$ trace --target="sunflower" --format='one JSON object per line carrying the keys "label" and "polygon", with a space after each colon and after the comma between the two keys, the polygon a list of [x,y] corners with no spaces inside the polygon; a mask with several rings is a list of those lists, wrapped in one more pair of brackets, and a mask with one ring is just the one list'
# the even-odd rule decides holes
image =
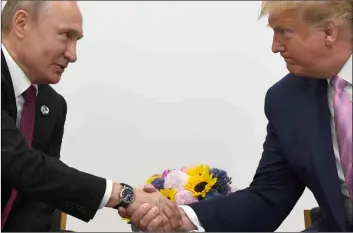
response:
{"label": "sunflower", "polygon": [[199,176],[205,173],[209,174],[210,168],[208,165],[201,164],[201,165],[196,166],[188,169],[186,172],[187,175],[192,176],[197,176],[197,175]]}
{"label": "sunflower", "polygon": [[147,184],[151,184],[155,179],[160,178],[163,176],[160,174],[156,174],[152,176],[146,181]]}
{"label": "sunflower", "polygon": [[212,173],[211,175],[208,171],[208,169],[202,171],[202,173],[197,173],[193,176],[190,176],[188,180],[187,184],[185,184],[185,188],[193,193],[193,196],[200,198],[204,198],[206,195],[212,188],[216,183],[218,178],[214,178]]}
{"label": "sunflower", "polygon": [[162,189],[158,191],[161,193],[161,194],[169,199],[174,202],[176,193],[176,190],[172,188],[168,189]]}

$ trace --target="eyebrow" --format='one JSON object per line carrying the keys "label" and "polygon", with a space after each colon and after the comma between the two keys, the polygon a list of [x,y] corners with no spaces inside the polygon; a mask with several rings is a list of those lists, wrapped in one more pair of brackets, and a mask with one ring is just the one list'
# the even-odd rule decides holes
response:
{"label": "eyebrow", "polygon": [[77,36],[77,40],[79,40],[83,38],[83,35],[78,31],[73,29],[69,29],[69,33],[75,36],[76,38]]}

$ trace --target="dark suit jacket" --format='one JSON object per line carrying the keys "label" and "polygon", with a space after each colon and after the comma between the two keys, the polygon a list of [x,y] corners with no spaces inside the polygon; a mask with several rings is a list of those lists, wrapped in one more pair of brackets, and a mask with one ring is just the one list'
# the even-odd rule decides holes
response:
{"label": "dark suit jacket", "polygon": [[[20,195],[9,223],[8,227],[17,231],[22,230],[31,231],[30,227],[40,221],[44,221],[42,227],[46,229],[50,220],[48,215],[54,208],[58,209],[84,221],[88,221],[94,217],[105,191],[106,185],[105,179],[81,172],[66,165],[60,160],[60,150],[66,114],[66,101],[48,85],[39,85],[35,123],[34,139],[31,148],[27,145],[25,140],[15,123],[17,114],[16,104],[12,82],[5,60],[2,53],[1,96],[1,191],[2,210],[7,201],[13,188],[17,189]],[[43,103],[50,108],[49,115],[45,116],[40,113],[40,108]]]}
{"label": "dark suit jacket", "polygon": [[294,76],[289,74],[268,90],[265,101],[265,113],[268,119],[267,134],[263,147],[264,151],[251,185],[247,188],[224,198],[219,198],[206,202],[200,202],[190,205],[195,211],[206,231],[275,231],[289,214],[302,194],[306,186],[312,191],[322,210],[322,217],[313,227],[320,231],[346,231],[351,230],[345,212],[333,149],[330,125],[330,115],[327,97],[327,81]]}
{"label": "dark suit jacket", "polygon": [[[38,85],[38,92],[36,108],[35,124],[33,148],[39,150],[48,156],[59,159],[62,139],[63,135],[67,108],[65,99],[52,88],[48,85]],[[33,232],[38,231],[49,231],[54,208],[49,206],[42,202],[23,196],[19,193],[6,225],[3,230],[6,231],[29,231]],[[11,78],[8,69],[5,59],[2,56],[2,73],[6,77]],[[46,116],[42,115],[40,109],[42,105],[48,106],[51,113]],[[13,117],[14,122],[16,119],[17,113]],[[7,101],[7,104],[13,105],[13,100],[12,103]],[[17,108],[13,106],[9,108]],[[8,198],[6,194],[5,200]],[[11,185],[3,184],[9,186]]]}

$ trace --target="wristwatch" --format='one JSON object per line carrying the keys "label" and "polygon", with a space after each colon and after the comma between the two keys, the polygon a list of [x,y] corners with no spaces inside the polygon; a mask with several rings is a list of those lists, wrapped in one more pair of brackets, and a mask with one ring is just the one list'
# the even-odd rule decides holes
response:
{"label": "wristwatch", "polygon": [[122,189],[121,187],[120,196],[120,202],[113,208],[117,209],[120,207],[122,207],[127,208],[135,199],[134,188],[129,185],[122,183],[121,182]]}

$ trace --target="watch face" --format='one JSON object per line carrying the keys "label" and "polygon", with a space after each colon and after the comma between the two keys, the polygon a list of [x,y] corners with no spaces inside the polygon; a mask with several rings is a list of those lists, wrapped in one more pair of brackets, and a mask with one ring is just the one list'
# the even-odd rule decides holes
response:
{"label": "watch face", "polygon": [[122,195],[121,195],[123,200],[124,200],[125,203],[130,203],[134,201],[134,193],[132,189],[126,188],[122,191]]}

